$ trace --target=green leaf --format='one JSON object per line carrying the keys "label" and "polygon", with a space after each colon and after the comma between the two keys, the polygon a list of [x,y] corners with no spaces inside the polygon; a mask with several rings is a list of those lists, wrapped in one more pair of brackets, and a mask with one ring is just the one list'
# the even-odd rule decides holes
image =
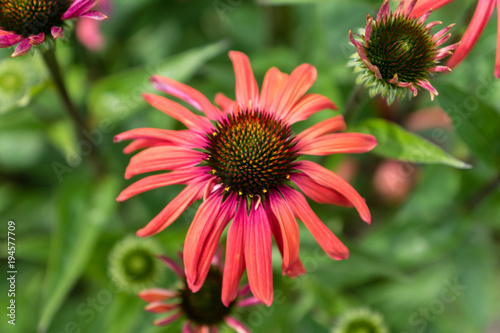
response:
{"label": "green leaf", "polygon": [[482,96],[486,96],[491,87],[477,87],[474,95],[448,84],[440,84],[436,86],[439,92],[439,102],[442,108],[447,112],[451,119],[454,128],[461,138],[478,157],[487,163],[497,168],[500,166],[500,141],[498,138],[498,130],[500,127],[500,116],[499,112],[486,102]]}
{"label": "green leaf", "polygon": [[376,137],[378,144],[372,152],[380,156],[414,163],[433,164],[442,164],[463,169],[469,169],[471,166],[459,160],[445,152],[439,147],[416,134],[409,132],[397,124],[381,119],[369,119],[356,126],[353,130],[372,135]]}
{"label": "green leaf", "polygon": [[106,77],[95,84],[92,89],[89,96],[89,106],[92,116],[97,119],[115,122],[125,119],[138,110],[146,103],[142,100],[142,93],[155,91],[149,82],[149,78],[153,75],[158,75],[165,76],[178,81],[184,81],[193,76],[200,67],[207,61],[220,54],[228,48],[228,44],[225,40],[220,42],[189,50],[170,58],[159,64],[136,68],[122,72]]}
{"label": "green leaf", "polygon": [[97,240],[103,227],[113,215],[116,205],[115,199],[119,182],[112,176],[93,183],[77,178],[67,178],[60,188],[57,199],[59,209],[57,213],[57,226],[53,236],[47,267],[47,273],[42,304],[42,312],[38,327],[40,332],[46,332],[56,313],[64,301],[68,293],[85,268],[92,253]]}

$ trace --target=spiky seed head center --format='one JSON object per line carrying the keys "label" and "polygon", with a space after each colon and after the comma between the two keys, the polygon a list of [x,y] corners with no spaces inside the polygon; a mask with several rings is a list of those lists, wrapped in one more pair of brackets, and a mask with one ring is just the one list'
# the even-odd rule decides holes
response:
{"label": "spiky seed head center", "polygon": [[247,196],[251,198],[258,195],[264,195],[286,181],[293,170],[297,154],[290,127],[267,113],[257,111],[253,112],[243,111],[237,114],[228,116],[226,120],[219,122],[213,132],[208,134],[209,143],[206,148],[206,165],[210,166],[212,174],[216,175],[221,185],[229,192]]}
{"label": "spiky seed head center", "polygon": [[224,306],[221,300],[222,284],[222,275],[218,270],[212,267],[209,272],[203,285],[200,290],[195,293],[192,292],[187,286],[180,290],[181,308],[189,320],[201,325],[214,325],[223,321],[226,316],[228,316],[231,310],[233,303],[230,304],[229,307]]}
{"label": "spiky seed head center", "polygon": [[407,17],[402,15],[396,16],[391,16],[373,24],[372,29],[366,50],[366,56],[370,62],[378,68],[384,80],[389,81],[397,74],[399,81],[413,83],[428,78],[429,73],[429,69],[436,65],[435,59],[436,49],[430,33],[425,27],[423,23],[419,23],[417,19]]}
{"label": "spiky seed head center", "polygon": [[3,30],[13,32],[26,38],[32,35],[37,35],[41,33],[50,34],[50,31],[53,26],[61,26],[62,22],[61,18],[74,0],[0,0],[0,26]]}

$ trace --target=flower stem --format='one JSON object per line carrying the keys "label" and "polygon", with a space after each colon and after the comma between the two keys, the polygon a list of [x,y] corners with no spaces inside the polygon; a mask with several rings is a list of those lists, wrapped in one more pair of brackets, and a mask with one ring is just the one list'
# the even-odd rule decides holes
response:
{"label": "flower stem", "polygon": [[65,109],[75,125],[78,135],[81,136],[83,130],[86,130],[86,125],[84,120],[71,100],[67,91],[60,69],[55,53],[54,48],[50,48],[47,50],[42,51],[42,55],[47,67],[49,70],[58,90],[65,107]]}
{"label": "flower stem", "polygon": [[105,169],[103,161],[99,158],[97,148],[83,133],[91,133],[90,129],[69,96],[55,53],[55,48],[49,48],[49,49],[42,51],[42,56],[56,86],[63,103],[66,111],[72,121],[75,128],[75,133],[78,141],[83,142],[87,142],[92,146],[92,150],[90,152],[90,160],[94,165],[98,174],[101,174]]}

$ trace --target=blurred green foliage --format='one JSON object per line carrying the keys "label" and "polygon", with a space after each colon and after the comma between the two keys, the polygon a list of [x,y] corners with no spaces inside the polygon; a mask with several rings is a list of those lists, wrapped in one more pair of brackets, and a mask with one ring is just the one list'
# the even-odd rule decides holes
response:
{"label": "blurred green foliage", "polygon": [[[181,129],[182,125],[142,102],[141,93],[153,90],[146,79],[153,74],[165,75],[184,82],[204,93],[211,101],[218,91],[234,98],[234,73],[226,51],[233,48],[249,55],[258,83],[272,65],[288,73],[304,61],[316,66],[319,78],[311,90],[331,98],[339,107],[339,112],[323,111],[294,127],[295,132],[341,112],[352,102],[355,76],[345,65],[353,50],[347,37],[348,30],[365,26],[366,14],[375,15],[382,1],[271,0],[249,1],[227,0],[202,1],[116,0],[109,20],[100,24],[107,43],[104,49],[95,54],[83,48],[72,33],[56,47],[71,94],[94,128],[90,134],[107,170],[103,175],[93,165],[92,159],[76,139],[37,53],[10,60],[11,50],[0,50],[0,68],[23,65],[29,76],[9,79],[21,89],[7,100],[6,90],[0,93],[0,164],[1,268],[6,271],[7,221],[16,221],[16,327],[9,325],[4,313],[7,302],[8,280],[0,280],[2,315],[0,332],[180,332],[180,324],[158,329],[150,323],[159,316],[142,311],[145,304],[137,297],[111,289],[108,273],[108,255],[115,243],[145,226],[182,188],[175,185],[146,193],[122,203],[115,202],[116,195],[131,182],[122,179],[129,157],[123,154],[124,143],[112,144],[114,134],[138,127]],[[349,182],[365,197],[373,216],[372,226],[363,223],[354,210],[311,203],[317,215],[350,247],[350,258],[338,263],[327,258],[307,230],[301,226],[301,256],[308,273],[295,279],[281,277],[279,252],[273,248],[275,303],[270,307],[260,306],[243,310],[237,315],[254,332],[331,332],[338,317],[349,310],[367,307],[381,313],[391,332],[498,332],[500,328],[499,242],[500,238],[500,135],[500,81],[493,78],[496,29],[492,21],[469,56],[453,73],[440,76],[433,81],[440,93],[433,103],[423,91],[414,100],[395,102],[390,108],[380,99],[370,100],[363,89],[348,120],[349,128],[377,135],[380,145],[373,153],[354,156],[332,156],[317,160],[334,171],[347,170],[351,176]],[[373,179],[384,158],[404,160],[399,173],[386,176],[396,178],[396,186],[412,180],[411,191],[396,203],[385,200]],[[451,117],[454,128],[441,128],[438,137],[431,127],[412,133],[405,129],[410,115],[424,108],[440,105]],[[162,244],[164,253],[172,256],[181,249],[186,231],[199,203],[188,209],[171,227],[154,237]],[[463,32],[476,1],[458,0],[432,14],[430,19],[458,25],[451,31],[458,35]],[[167,287],[176,281],[172,273],[158,287]],[[426,154],[415,154],[413,149],[424,149]]]}

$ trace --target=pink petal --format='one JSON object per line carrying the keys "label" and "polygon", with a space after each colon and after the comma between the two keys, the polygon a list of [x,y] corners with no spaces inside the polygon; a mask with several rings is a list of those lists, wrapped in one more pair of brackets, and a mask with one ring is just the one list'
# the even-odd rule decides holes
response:
{"label": "pink petal", "polygon": [[183,130],[179,131],[173,130],[167,130],[152,128],[139,128],[131,130],[119,134],[114,137],[114,143],[126,140],[147,139],[152,139],[157,140],[174,145],[186,148],[202,148],[206,142],[201,136],[190,130]]}
{"label": "pink petal", "polygon": [[14,33],[11,33],[6,31],[0,30],[0,48],[6,48],[14,45],[20,42],[23,38],[23,37]]}
{"label": "pink petal", "polygon": [[298,225],[292,210],[288,205],[286,201],[285,202],[280,194],[269,196],[269,206],[277,223],[277,227],[279,228],[283,247],[282,256],[283,254],[283,271],[287,271],[292,263],[298,260],[299,254],[299,230]]}
{"label": "pink petal", "polygon": [[267,71],[263,81],[263,85],[261,90],[261,94],[259,102],[259,110],[270,110],[271,107],[278,93],[283,87],[288,77],[288,75],[280,71],[276,67],[272,67]]}
{"label": "pink petal", "polygon": [[108,17],[104,14],[97,11],[90,11],[86,13],[79,16],[83,18],[87,18],[99,21],[108,19]]}
{"label": "pink petal", "polygon": [[193,333],[193,331],[192,331],[190,326],[190,322],[187,321],[184,325],[183,328],[182,333]]}
{"label": "pink petal", "polygon": [[224,305],[228,307],[232,301],[234,301],[238,294],[238,287],[245,268],[244,253],[244,228],[248,218],[247,213],[247,207],[246,198],[242,198],[239,202],[239,206],[236,212],[236,214],[228,230],[226,245],[226,251],[225,268],[223,272],[222,294],[221,298]]}
{"label": "pink petal", "polygon": [[156,326],[163,326],[171,323],[180,318],[183,314],[182,310],[168,317],[162,319],[156,320],[152,323]]}
{"label": "pink petal", "polygon": [[30,43],[33,45],[38,45],[42,43],[45,39],[45,34],[43,33],[41,33],[37,35],[33,35],[29,37]]}
{"label": "pink petal", "polygon": [[29,52],[32,46],[32,45],[29,38],[26,38],[22,40],[16,48],[14,52],[11,56],[12,57],[16,57],[21,56]]}
{"label": "pink petal", "polygon": [[499,80],[500,78],[500,0],[497,0],[497,14],[498,18],[497,23],[497,45],[496,58],[495,71],[495,75]]}
{"label": "pink petal", "polygon": [[224,112],[228,112],[228,111],[230,107],[234,101],[229,98],[223,94],[221,93],[217,93],[215,97],[215,103],[220,106],[220,107]]}
{"label": "pink petal", "polygon": [[137,231],[136,235],[142,237],[150,236],[163,230],[176,220],[185,210],[189,206],[195,201],[201,198],[203,194],[204,184],[206,180],[200,178],[200,181],[191,183],[182,190],[179,195],[172,200],[160,213],[143,228]]}
{"label": "pink petal", "polygon": [[178,120],[191,130],[199,132],[204,134],[208,131],[210,131],[213,127],[209,120],[207,118],[196,115],[186,108],[177,103],[172,101],[165,97],[152,94],[143,94],[144,100],[154,107],[172,117]]}
{"label": "pink petal", "polygon": [[317,72],[314,66],[307,64],[302,64],[295,69],[289,76],[280,92],[277,94],[276,98],[271,107],[271,113],[275,113],[277,118],[286,118],[296,103],[309,89],[315,81],[317,76]]}
{"label": "pink petal", "polygon": [[236,304],[237,307],[246,307],[258,305],[262,304],[262,302],[256,298],[254,297],[248,297],[250,298],[242,299],[243,300],[239,299],[238,300]]}
{"label": "pink petal", "polygon": [[236,98],[239,105],[242,110],[252,110],[258,107],[259,101],[259,95],[258,86],[253,73],[248,57],[243,53],[235,51],[230,51],[229,56],[233,64],[236,80]]}
{"label": "pink petal", "polygon": [[145,149],[132,157],[125,173],[125,178],[129,179],[134,176],[143,173],[154,171],[183,169],[193,167],[200,163],[204,159],[205,154],[201,152],[181,147],[171,146],[159,146]]}
{"label": "pink petal", "polygon": [[51,29],[51,34],[55,40],[56,39],[61,38],[63,35],[63,29],[59,27],[55,26],[54,25]]}
{"label": "pink petal", "polygon": [[377,14],[376,22],[380,22],[381,20],[382,19],[388,15],[389,11],[389,2],[388,0],[384,0],[384,1],[379,10]]}
{"label": "pink petal", "polygon": [[138,293],[138,296],[145,301],[149,303],[150,302],[155,302],[167,300],[177,297],[180,294],[176,291],[174,291],[165,289],[153,288],[154,289],[149,289],[143,290]]}
{"label": "pink petal", "polygon": [[222,112],[211,104],[209,100],[200,92],[186,85],[166,77],[165,77],[155,75],[151,77],[151,81],[154,87],[159,90],[166,92],[185,101],[190,104],[197,109],[204,112],[209,119],[219,120],[222,115]]}
{"label": "pink petal", "polygon": [[472,19],[468,27],[461,40],[460,44],[448,61],[447,66],[453,69],[455,67],[464,59],[465,59],[479,38],[487,24],[493,12],[495,3],[493,0],[478,0],[478,3]]}
{"label": "pink petal", "polygon": [[348,207],[353,207],[352,203],[345,197],[337,191],[336,191],[331,188],[320,185],[311,178],[305,174],[299,173],[291,174],[290,178],[299,188],[304,194],[313,200],[319,203],[326,204],[331,204]]}
{"label": "pink petal", "polygon": [[284,273],[285,274],[289,277],[291,278],[295,278],[306,273],[306,271],[300,259],[299,259],[292,264],[289,267]]}
{"label": "pink petal", "polygon": [[296,136],[296,141],[307,140],[312,140],[329,133],[343,131],[345,130],[346,126],[344,119],[342,115],[338,115],[334,117],[329,118],[314,125],[303,131]]}
{"label": "pink petal", "polygon": [[338,192],[348,199],[357,209],[361,217],[365,222],[370,223],[371,219],[369,210],[364,199],[343,179],[331,171],[313,162],[304,160],[303,159],[297,169],[303,172],[313,180],[320,185],[334,190]]}
{"label": "pink petal", "polygon": [[174,303],[169,304],[161,302],[153,302],[145,306],[144,310],[149,312],[156,313],[162,313],[170,311],[174,309],[179,308],[179,304],[172,304]]}
{"label": "pink petal", "polygon": [[251,208],[245,227],[245,260],[247,268],[247,274],[250,287],[254,296],[268,306],[272,305],[273,299],[272,255],[272,234],[269,221],[262,205],[260,205],[256,208]]}
{"label": "pink petal", "polygon": [[202,176],[210,170],[210,168],[192,168],[194,169],[178,170],[167,173],[149,176],[138,181],[129,186],[121,192],[116,201],[124,201],[134,196],[147,191],[161,187],[177,184],[187,184],[191,181]]}
{"label": "pink petal", "polygon": [[431,100],[433,100],[435,95],[438,95],[438,91],[432,86],[428,80],[422,80],[416,83],[423,88],[429,91],[430,92]]}
{"label": "pink petal", "polygon": [[[411,12],[413,16],[418,17],[420,17],[430,10],[435,10],[455,0],[418,0],[413,9]],[[404,7],[409,8],[410,6],[407,2]]]}
{"label": "pink petal", "polygon": [[305,120],[315,113],[326,109],[337,110],[337,107],[331,100],[324,96],[317,94],[308,94],[301,98],[293,107],[288,114],[284,119],[288,124],[292,124],[300,121]]}
{"label": "pink petal", "polygon": [[169,145],[172,143],[168,141],[167,141],[152,139],[138,139],[132,142],[123,149],[124,154],[129,154],[137,150],[141,149],[156,146],[160,146]]}
{"label": "pink petal", "polygon": [[294,214],[303,222],[319,244],[321,246],[328,256],[335,260],[339,260],[346,259],[349,254],[348,250],[342,243],[321,221],[311,209],[303,195],[292,189],[287,188],[282,191],[286,201],[290,201],[290,205],[294,211]]}
{"label": "pink petal", "polygon": [[105,41],[104,37],[101,32],[100,23],[94,20],[86,18],[82,18],[77,21],[76,26],[76,34],[79,40],[85,47],[94,52],[101,50],[105,46]]}
{"label": "pink petal", "polygon": [[164,256],[158,256],[159,259],[171,270],[177,275],[178,275],[179,278],[184,279],[185,276],[183,271],[182,269],[175,261],[168,257]]}
{"label": "pink petal", "polygon": [[236,199],[232,194],[222,203],[223,193],[223,189],[212,193],[200,206],[190,226],[185,240],[184,249],[184,258],[185,272],[188,286],[193,292],[197,292],[202,286],[208,272],[221,235],[225,227],[234,216],[236,208]]}
{"label": "pink petal", "polygon": [[238,333],[250,333],[250,331],[240,322],[234,318],[230,317],[226,317],[225,319],[225,323],[230,327],[236,331]]}
{"label": "pink petal", "polygon": [[68,10],[62,15],[61,20],[65,20],[73,18],[78,17],[87,12],[90,11],[95,4],[96,0],[74,0]]}
{"label": "pink petal", "polygon": [[[367,46],[369,42],[371,34],[371,32],[373,24],[373,20],[368,14],[367,16],[367,22],[365,30],[365,36],[364,38],[365,42],[365,46]],[[349,35],[350,39],[354,39],[352,36],[352,32],[350,29]],[[351,41],[352,43],[352,40]]]}
{"label": "pink petal", "polygon": [[309,140],[302,140],[298,142],[296,148],[299,150],[301,154],[308,155],[326,155],[344,153],[363,153],[372,150],[377,144],[376,138],[371,135],[356,133],[333,133],[335,134],[330,134],[317,138]]}

